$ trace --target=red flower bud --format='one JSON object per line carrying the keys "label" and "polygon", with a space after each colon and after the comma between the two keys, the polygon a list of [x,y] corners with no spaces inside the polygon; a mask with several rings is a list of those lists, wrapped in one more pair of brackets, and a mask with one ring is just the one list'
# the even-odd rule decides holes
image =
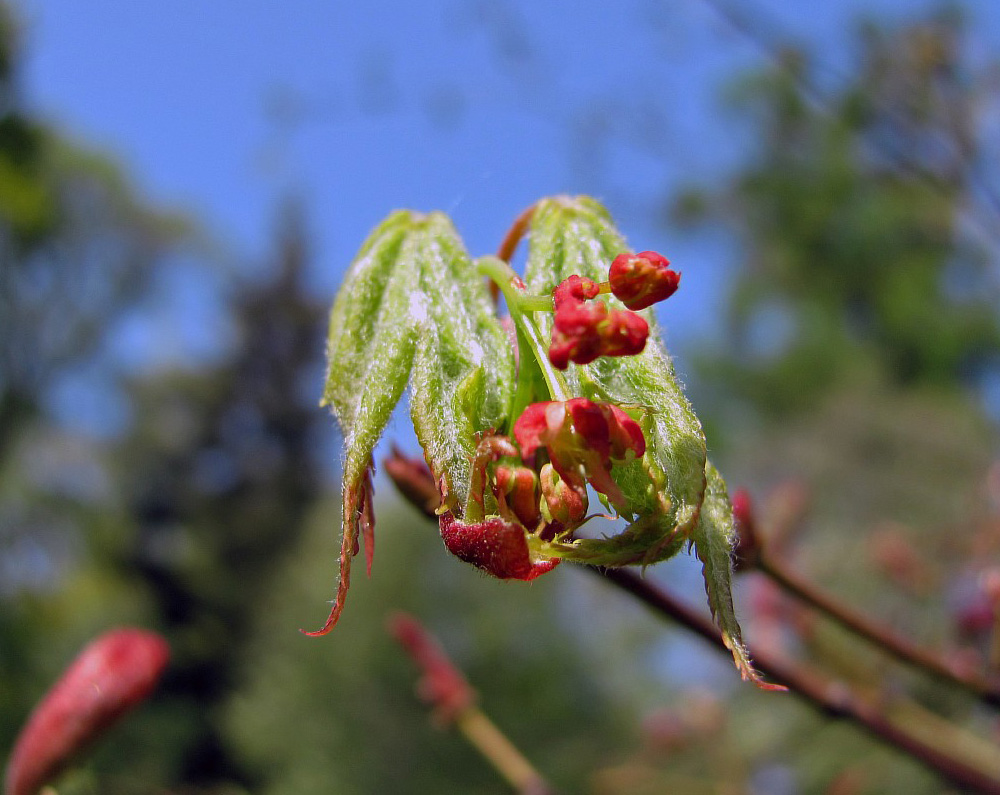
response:
{"label": "red flower bud", "polygon": [[395,613],[388,621],[388,629],[395,639],[399,642],[421,670],[422,676],[418,683],[418,693],[420,698],[435,707],[435,716],[441,723],[449,723],[472,705],[475,699],[475,693],[463,675],[451,661],[434,637],[414,617],[401,613]]}
{"label": "red flower bud", "polygon": [[535,530],[541,519],[539,504],[538,478],[534,471],[524,466],[500,466],[496,467],[494,475],[495,487],[494,491],[503,516],[506,510],[528,530]]}
{"label": "red flower bud", "polygon": [[565,402],[543,402],[529,405],[514,424],[513,432],[525,457],[531,457],[539,446],[544,446],[557,473],[573,487],[582,486],[585,481],[604,494],[621,510],[626,510],[624,497],[610,476],[611,461],[625,461],[645,454],[645,441],[638,423],[619,407],[582,398],[575,398]]}
{"label": "red flower bud", "polygon": [[640,310],[669,297],[678,289],[680,274],[670,269],[668,260],[657,252],[645,251],[637,254],[623,253],[615,258],[609,270],[609,281],[612,293],[631,310]]}
{"label": "red flower bud", "polygon": [[7,768],[4,792],[8,795],[33,795],[60,773],[77,754],[126,713],[146,699],[154,689],[166,665],[169,655],[168,645],[159,635],[138,629],[118,629],[105,634],[89,644],[72,663],[32,713],[13,750]]}
{"label": "red flower bud", "polygon": [[478,523],[466,524],[455,518],[451,511],[440,515],[439,525],[442,538],[448,550],[461,559],[500,579],[514,579],[528,581],[550,571],[560,562],[556,559],[533,560],[528,547],[524,528],[499,517],[492,517]]}
{"label": "red flower bud", "polygon": [[551,463],[547,463],[541,467],[540,478],[541,491],[546,503],[550,519],[565,527],[574,527],[584,521],[589,503],[585,486],[568,482],[560,477]]}
{"label": "red flower bud", "polygon": [[578,303],[596,297],[600,291],[600,286],[592,280],[578,275],[572,275],[557,286],[553,292],[553,303],[556,311],[565,306]]}
{"label": "red flower bud", "polygon": [[596,296],[600,289],[594,281],[577,276],[572,276],[557,287],[554,293],[555,314],[549,356],[553,365],[559,369],[565,369],[571,361],[578,364],[588,364],[600,356],[619,356],[639,354],[644,348],[648,333],[648,323],[636,314],[619,310],[609,310],[604,302],[587,300]]}

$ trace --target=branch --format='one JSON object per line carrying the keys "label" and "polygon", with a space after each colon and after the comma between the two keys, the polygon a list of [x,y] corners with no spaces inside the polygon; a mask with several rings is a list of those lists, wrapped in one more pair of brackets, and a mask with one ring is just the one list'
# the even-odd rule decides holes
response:
{"label": "branch", "polygon": [[966,690],[985,703],[1000,708],[1000,679],[965,671],[951,664],[933,652],[917,645],[885,625],[869,618],[844,604],[789,568],[769,552],[767,543],[758,530],[748,494],[742,491],[733,496],[734,510],[739,538],[737,553],[740,564],[750,569],[755,569],[766,575],[791,595],[812,607],[849,631],[873,644],[902,662],[923,670]]}
{"label": "branch", "polygon": [[433,707],[435,721],[441,725],[454,725],[466,739],[520,795],[550,795],[554,792],[542,776],[507,737],[475,704],[475,692],[436,640],[414,617],[399,612],[388,619],[388,630],[420,668],[422,675],[418,685],[420,698]]}
{"label": "branch", "polygon": [[[891,722],[877,707],[863,700],[844,682],[824,678],[792,662],[773,655],[766,650],[751,648],[750,653],[758,669],[799,696],[830,718],[846,720],[865,729],[876,738],[908,755],[956,785],[991,795],[1000,795],[1000,780],[940,748],[942,742],[930,745]],[[635,597],[659,614],[675,621],[704,639],[729,658],[730,653],[719,630],[710,618],[696,611],[671,595],[626,569],[605,569],[583,566],[588,571]],[[432,505],[437,494],[433,479],[423,460],[418,458],[409,459],[396,452],[385,464],[386,471],[415,506],[431,519],[436,519]]]}
{"label": "branch", "polygon": [[[1000,795],[1000,781],[950,754],[917,739],[910,733],[891,723],[877,707],[860,699],[850,687],[839,681],[825,679],[789,661],[770,654],[766,649],[751,650],[754,662],[758,669],[805,700],[828,717],[849,721],[867,730],[870,734],[912,757],[956,785],[992,795]],[[637,598],[654,611],[675,621],[704,639],[728,657],[729,653],[720,632],[709,618],[697,612],[667,592],[625,569],[602,569],[586,567],[592,573]]]}

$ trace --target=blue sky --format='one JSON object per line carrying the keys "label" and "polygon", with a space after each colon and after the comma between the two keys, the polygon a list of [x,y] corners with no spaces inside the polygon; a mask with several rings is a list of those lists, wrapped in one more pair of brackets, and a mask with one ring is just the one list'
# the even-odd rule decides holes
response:
{"label": "blue sky", "polygon": [[[593,194],[605,200],[635,247],[662,250],[684,274],[682,290],[663,312],[672,348],[711,335],[718,315],[721,282],[734,255],[720,236],[685,237],[657,222],[665,198],[680,185],[718,177],[747,155],[746,130],[720,107],[719,90],[740,68],[766,63],[766,54],[727,24],[707,0],[621,0],[615,3],[562,0],[390,0],[380,3],[255,0],[173,0],[169,3],[110,0],[20,0],[25,29],[24,90],[33,107],[76,139],[107,150],[127,168],[139,190],[153,202],[190,211],[240,258],[262,262],[270,248],[277,201],[292,191],[305,201],[314,238],[315,290],[330,299],[351,256],[374,223],[397,206],[449,211],[474,255],[493,250],[512,217],[540,196],[564,192]],[[793,3],[771,0],[729,0],[770,38],[806,42],[817,48],[830,84],[847,78],[850,23],[862,13],[896,19],[933,4],[887,0]],[[982,48],[997,51],[1000,3],[970,2]]]}

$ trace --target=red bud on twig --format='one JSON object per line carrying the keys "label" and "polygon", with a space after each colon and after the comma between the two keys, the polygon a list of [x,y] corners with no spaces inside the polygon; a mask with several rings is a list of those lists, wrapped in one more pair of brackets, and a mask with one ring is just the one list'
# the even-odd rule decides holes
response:
{"label": "red bud on twig", "polygon": [[457,669],[437,642],[417,619],[401,612],[392,615],[387,622],[389,632],[403,647],[421,670],[422,676],[418,684],[419,696],[434,708],[436,718],[444,724],[451,723],[457,715],[471,706],[475,699],[475,693],[461,672]]}
{"label": "red bud on twig", "polygon": [[167,643],[158,635],[144,630],[125,628],[110,631],[89,644],[73,662],[34,710],[20,735],[9,760],[5,781],[4,795],[33,795],[65,769],[72,759],[121,717],[148,697],[155,687],[166,665],[169,655]]}

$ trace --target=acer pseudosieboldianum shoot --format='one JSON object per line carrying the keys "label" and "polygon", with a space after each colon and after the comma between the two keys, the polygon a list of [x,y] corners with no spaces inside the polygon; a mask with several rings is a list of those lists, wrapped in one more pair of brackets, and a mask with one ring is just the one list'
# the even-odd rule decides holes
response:
{"label": "acer pseudosieboldianum shoot", "polygon": [[[436,493],[436,512],[444,545],[459,558],[500,579],[532,580],[565,561],[598,567],[649,566],[692,546],[702,563],[710,608],[743,677],[759,681],[745,650],[733,606],[730,581],[735,528],[725,483],[707,458],[703,429],[677,380],[650,307],[674,293],[680,278],[664,257],[652,251],[631,253],[606,210],[591,198],[560,196],[541,200],[516,221],[498,256],[471,257],[447,215],[395,211],[373,231],[352,263],[331,312],[328,347],[329,366],[324,398],[341,424],[345,442],[340,580],[335,602],[320,635],[332,629],[344,608],[354,559],[363,541],[370,574],[374,545],[372,451],[408,384],[410,389],[410,413]],[[594,514],[589,502],[590,489],[620,521],[621,531],[609,537],[588,537],[585,525]],[[530,244],[523,278],[512,270],[507,260],[522,235]],[[509,316],[501,318],[496,308],[501,293]]]}

